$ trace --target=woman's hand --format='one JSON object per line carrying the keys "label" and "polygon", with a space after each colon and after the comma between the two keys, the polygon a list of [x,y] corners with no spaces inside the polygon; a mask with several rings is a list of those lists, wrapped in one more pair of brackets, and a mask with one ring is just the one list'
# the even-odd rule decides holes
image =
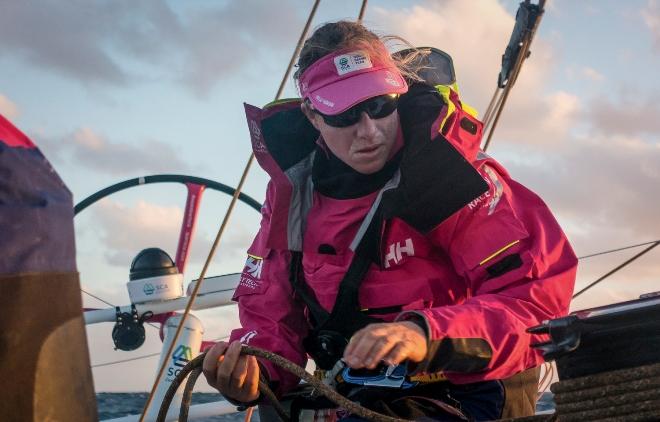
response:
{"label": "woman's hand", "polygon": [[235,341],[230,344],[226,342],[219,342],[208,350],[203,362],[203,372],[210,386],[215,388],[226,397],[244,403],[249,403],[259,398],[260,393],[258,389],[259,377],[259,367],[255,356],[241,355],[241,342]]}
{"label": "woman's hand", "polygon": [[419,325],[409,321],[381,323],[370,324],[354,334],[344,352],[344,360],[351,367],[356,369],[363,368],[373,369],[382,361],[389,365],[396,365],[405,360],[409,360],[413,362],[421,362],[427,354],[427,339],[424,331]]}

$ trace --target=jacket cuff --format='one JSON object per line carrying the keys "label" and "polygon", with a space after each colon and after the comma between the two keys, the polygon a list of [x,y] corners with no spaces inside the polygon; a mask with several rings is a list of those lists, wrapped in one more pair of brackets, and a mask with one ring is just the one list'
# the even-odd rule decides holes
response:
{"label": "jacket cuff", "polygon": [[261,404],[260,403],[262,399],[261,395],[256,399],[250,402],[242,402],[231,398],[223,394],[224,399],[233,405],[236,406],[238,411],[243,411],[250,407],[257,406],[255,405]]}

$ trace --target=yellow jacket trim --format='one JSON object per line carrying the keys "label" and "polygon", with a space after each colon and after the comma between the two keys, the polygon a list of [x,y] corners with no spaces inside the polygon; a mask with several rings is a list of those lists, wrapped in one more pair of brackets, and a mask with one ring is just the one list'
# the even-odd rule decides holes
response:
{"label": "yellow jacket trim", "polygon": [[520,242],[520,240],[515,240],[517,241],[512,242],[509,244],[498,250],[497,251],[486,258],[479,263],[480,266],[494,258],[503,252],[516,244]]}

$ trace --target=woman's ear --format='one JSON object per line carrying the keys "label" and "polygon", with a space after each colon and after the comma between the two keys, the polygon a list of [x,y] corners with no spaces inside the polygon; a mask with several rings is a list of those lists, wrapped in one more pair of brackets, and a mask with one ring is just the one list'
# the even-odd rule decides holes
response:
{"label": "woman's ear", "polygon": [[303,113],[314,127],[318,130],[320,131],[319,125],[318,124],[317,119],[319,116],[315,113],[314,112],[311,107],[307,102],[303,101],[300,106]]}

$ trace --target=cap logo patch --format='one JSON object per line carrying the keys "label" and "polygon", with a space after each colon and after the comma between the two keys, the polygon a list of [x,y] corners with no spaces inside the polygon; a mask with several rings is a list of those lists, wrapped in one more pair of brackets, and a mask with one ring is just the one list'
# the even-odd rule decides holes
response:
{"label": "cap logo patch", "polygon": [[341,55],[334,58],[334,62],[338,75],[342,75],[363,69],[372,68],[373,66],[368,55],[361,51],[357,51]]}

